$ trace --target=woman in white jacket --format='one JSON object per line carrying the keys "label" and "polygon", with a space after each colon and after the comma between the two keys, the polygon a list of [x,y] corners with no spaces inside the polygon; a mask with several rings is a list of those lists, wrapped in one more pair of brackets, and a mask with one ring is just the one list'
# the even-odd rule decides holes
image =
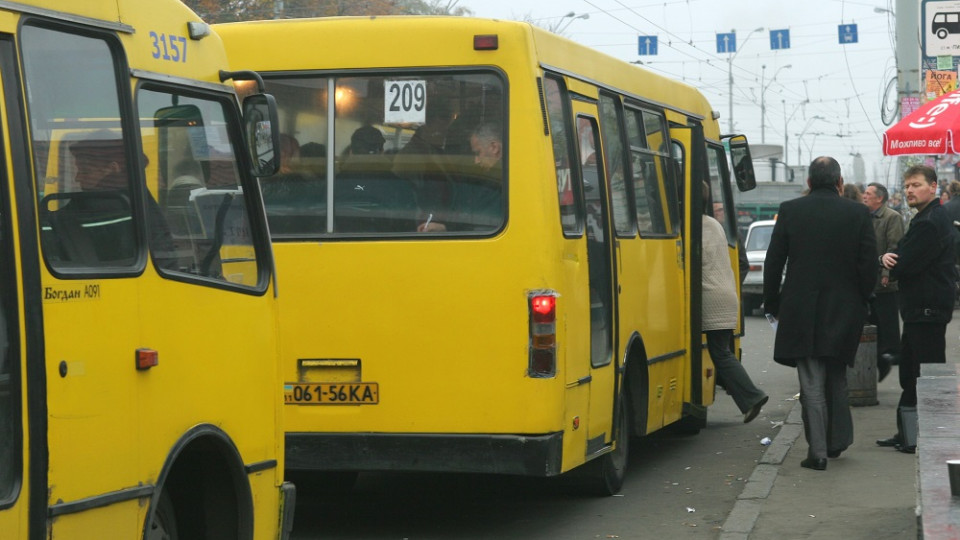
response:
{"label": "woman in white jacket", "polygon": [[[762,407],[768,400],[768,396],[756,387],[732,350],[733,334],[739,320],[739,300],[737,294],[737,286],[728,254],[728,245],[722,225],[712,217],[704,214],[702,223],[702,328],[707,337],[708,350],[717,370],[717,381],[733,398],[744,417],[744,424],[752,421],[759,413]],[[704,199],[708,204],[709,188],[704,183]]]}

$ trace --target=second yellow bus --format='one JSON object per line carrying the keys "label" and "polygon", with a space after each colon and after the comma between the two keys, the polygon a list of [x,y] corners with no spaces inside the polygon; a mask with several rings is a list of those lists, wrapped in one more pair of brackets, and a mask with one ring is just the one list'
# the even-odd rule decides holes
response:
{"label": "second yellow bus", "polygon": [[[714,397],[715,371],[700,342],[700,182],[711,183],[714,202],[733,209],[729,170],[715,115],[698,90],[630,65],[524,23],[460,18],[378,17],[275,21],[218,25],[232,63],[258,70],[277,100],[288,168],[261,183],[278,267],[288,469],[322,471],[454,471],[553,476],[586,464],[594,468],[592,490],[609,495],[621,489],[631,435],[644,435],[674,423],[698,430]],[[724,221],[734,262],[736,241],[732,211]]]}

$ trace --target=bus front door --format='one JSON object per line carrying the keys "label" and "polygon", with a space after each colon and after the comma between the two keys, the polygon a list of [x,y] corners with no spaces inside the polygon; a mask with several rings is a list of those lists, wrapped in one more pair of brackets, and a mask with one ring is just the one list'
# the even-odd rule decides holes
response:
{"label": "bus front door", "polygon": [[702,262],[700,249],[692,249],[701,244],[703,203],[702,186],[708,175],[706,144],[702,126],[696,125],[692,127],[671,127],[670,132],[675,157],[679,162],[685,188],[682,192],[685,247],[684,254],[686,280],[684,286],[689,301],[684,304],[689,311],[685,315],[685,320],[689,321],[689,342],[690,359],[683,377],[687,387],[684,393],[683,415],[688,419],[688,427],[695,428],[704,427],[706,420],[706,407],[714,402],[715,372],[710,356],[703,353],[703,342],[701,316],[702,300]]}
{"label": "bus front door", "polygon": [[586,213],[586,232],[589,285],[590,334],[589,377],[590,397],[587,442],[587,457],[602,450],[612,441],[613,401],[615,378],[613,357],[615,349],[614,336],[614,303],[613,288],[612,243],[609,219],[608,188],[603,166],[598,125],[595,117],[581,114],[576,117],[578,140],[579,158]]}
{"label": "bus front door", "polygon": [[[17,265],[14,259],[13,244],[16,232],[12,229],[10,193],[11,164],[8,131],[7,109],[11,103],[17,103],[15,91],[11,100],[0,99],[0,140],[5,141],[0,148],[0,182],[4,188],[0,189],[0,530],[5,538],[24,538],[27,532],[30,484],[25,476],[25,454],[28,448],[24,435],[29,426],[23,411],[23,399],[25,359],[20,353],[25,349],[20,346],[20,322],[24,320],[18,309]],[[9,71],[15,63],[11,34],[0,34],[0,88],[9,89],[8,81],[16,81],[17,77]],[[13,26],[4,28],[10,32],[14,31]]]}

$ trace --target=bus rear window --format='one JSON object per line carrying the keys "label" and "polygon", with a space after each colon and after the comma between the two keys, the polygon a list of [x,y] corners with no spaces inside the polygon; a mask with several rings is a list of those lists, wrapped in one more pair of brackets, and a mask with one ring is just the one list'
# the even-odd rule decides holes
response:
{"label": "bus rear window", "polygon": [[505,117],[504,88],[500,77],[492,73],[403,73],[388,75],[267,79],[267,91],[277,96],[282,136],[280,173],[261,182],[272,234],[276,239],[323,236],[369,237],[492,233],[502,228],[505,212]]}

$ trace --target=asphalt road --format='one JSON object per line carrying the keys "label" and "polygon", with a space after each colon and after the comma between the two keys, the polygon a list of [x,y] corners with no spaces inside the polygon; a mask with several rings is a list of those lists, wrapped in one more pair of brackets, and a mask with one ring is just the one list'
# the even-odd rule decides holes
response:
{"label": "asphalt road", "polygon": [[757,420],[745,426],[731,398],[721,391],[709,412],[707,427],[693,437],[662,432],[633,442],[627,479],[621,495],[601,499],[580,494],[576,476],[544,479],[454,474],[361,474],[352,492],[332,495],[298,485],[294,539],[408,539],[412,540],[495,539],[719,538],[722,525],[765,448],[760,440],[777,436],[777,424],[786,418],[798,389],[795,371],[772,362],[773,331],[762,317],[748,317],[743,360],[754,381],[770,395],[770,400]]}

